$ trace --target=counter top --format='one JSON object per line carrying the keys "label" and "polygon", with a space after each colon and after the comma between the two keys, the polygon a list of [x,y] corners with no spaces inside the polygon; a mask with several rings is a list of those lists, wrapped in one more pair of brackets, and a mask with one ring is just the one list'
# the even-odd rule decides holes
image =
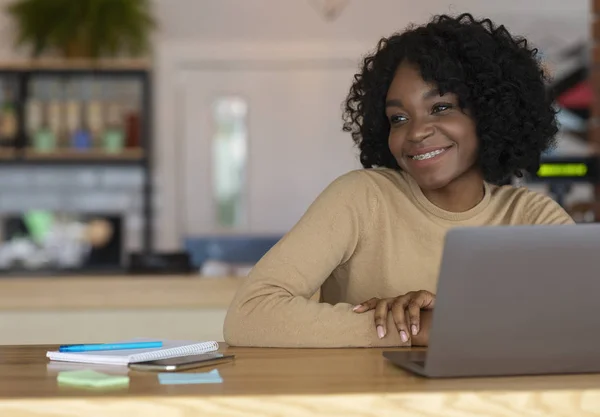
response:
{"label": "counter top", "polygon": [[24,277],[0,279],[0,311],[13,310],[22,310],[33,311],[37,310],[100,309],[184,308],[227,308],[243,278],[227,277],[204,277],[197,275],[167,275],[153,276],[119,275],[121,276],[41,277]]}
{"label": "counter top", "polygon": [[[480,415],[507,416],[570,416],[595,415],[600,408],[600,375],[579,375],[450,379],[432,380],[416,376],[399,369],[382,357],[382,349],[291,349],[229,348],[222,343],[220,351],[236,354],[235,361],[216,366],[223,382],[206,384],[160,385],[156,373],[129,371],[129,386],[115,389],[86,389],[57,385],[57,374],[61,369],[60,363],[48,363],[44,353],[57,346],[0,346],[0,415],[28,417],[57,416],[161,416],[308,416],[395,416],[443,416],[468,417]],[[206,372],[215,368],[202,368],[187,372]]]}

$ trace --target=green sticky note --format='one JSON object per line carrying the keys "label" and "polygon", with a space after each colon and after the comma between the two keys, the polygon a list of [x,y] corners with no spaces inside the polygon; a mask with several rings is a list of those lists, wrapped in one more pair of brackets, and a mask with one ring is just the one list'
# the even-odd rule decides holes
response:
{"label": "green sticky note", "polygon": [[76,371],[68,371],[58,372],[57,381],[61,384],[83,387],[100,387],[104,388],[108,387],[127,386],[129,383],[129,376],[117,376],[104,374],[93,370],[78,370]]}

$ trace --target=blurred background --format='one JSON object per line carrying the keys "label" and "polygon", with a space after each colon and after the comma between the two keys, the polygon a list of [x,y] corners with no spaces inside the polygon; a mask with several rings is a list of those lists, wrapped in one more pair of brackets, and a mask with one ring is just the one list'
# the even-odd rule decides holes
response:
{"label": "blurred background", "polygon": [[351,138],[341,130],[341,106],[362,56],[373,49],[379,39],[414,23],[424,23],[434,14],[470,12],[505,24],[512,33],[524,35],[539,49],[552,80],[548,87],[559,110],[561,129],[557,148],[545,156],[538,174],[515,182],[551,195],[581,223],[600,220],[600,181],[596,145],[600,141],[598,95],[600,80],[593,69],[600,56],[593,43],[600,35],[594,19],[600,1],[572,0],[491,1],[469,0],[412,2],[399,0],[0,0],[0,178],[0,343],[60,343],[151,336],[222,340],[221,326],[228,303],[247,271],[299,218],[322,189],[340,174],[360,167]]}

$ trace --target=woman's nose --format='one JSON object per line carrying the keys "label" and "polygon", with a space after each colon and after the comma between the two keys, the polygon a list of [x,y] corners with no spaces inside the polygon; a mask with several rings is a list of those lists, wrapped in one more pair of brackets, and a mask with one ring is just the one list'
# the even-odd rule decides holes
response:
{"label": "woman's nose", "polygon": [[420,142],[434,134],[435,130],[434,126],[428,121],[424,120],[415,120],[411,121],[411,128],[409,132],[408,139],[413,142]]}

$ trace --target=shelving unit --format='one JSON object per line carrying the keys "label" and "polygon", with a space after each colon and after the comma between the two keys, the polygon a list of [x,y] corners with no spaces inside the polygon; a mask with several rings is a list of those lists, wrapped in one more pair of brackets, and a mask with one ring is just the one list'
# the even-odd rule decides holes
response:
{"label": "shelving unit", "polygon": [[[16,93],[13,98],[17,122],[17,133],[13,145],[0,147],[0,167],[16,166],[87,167],[99,167],[107,169],[114,167],[137,167],[143,171],[142,202],[142,251],[152,252],[154,212],[152,206],[153,195],[152,170],[151,105],[152,101],[151,80],[151,68],[149,62],[144,60],[73,60],[46,59],[4,62],[0,62],[0,80],[14,80]],[[28,132],[27,119],[27,103],[32,94],[31,87],[31,80],[47,77],[63,80],[87,79],[102,80],[133,80],[140,87],[139,114],[139,143],[134,146],[127,145],[117,150],[94,146],[84,149],[62,145],[49,149],[41,149],[35,146]]]}

